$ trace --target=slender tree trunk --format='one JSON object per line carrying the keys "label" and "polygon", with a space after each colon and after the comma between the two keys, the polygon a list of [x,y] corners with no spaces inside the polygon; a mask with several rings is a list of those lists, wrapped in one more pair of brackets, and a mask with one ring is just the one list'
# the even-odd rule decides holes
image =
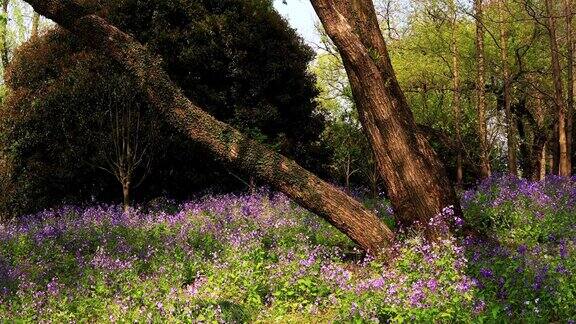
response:
{"label": "slender tree trunk", "polygon": [[474,9],[476,17],[476,35],[475,42],[476,46],[477,72],[476,86],[477,98],[477,115],[478,131],[480,146],[480,167],[482,179],[491,176],[491,169],[489,157],[489,151],[487,131],[486,103],[485,86],[485,65],[484,42],[484,33],[485,35],[483,16],[483,0],[474,0]]}
{"label": "slender tree trunk", "polygon": [[375,200],[376,199],[379,197],[378,188],[378,180],[379,178],[378,171],[376,168],[376,166],[374,166],[374,169],[372,173],[371,171],[371,175],[369,178],[371,189],[371,198]]}
{"label": "slender tree trunk", "polygon": [[375,215],[360,203],[301,167],[297,163],[250,139],[229,125],[218,121],[191,102],[173,82],[162,68],[162,62],[132,37],[113,26],[105,20],[88,12],[74,1],[58,0],[27,0],[37,12],[67,28],[86,43],[99,48],[125,67],[135,78],[139,86],[147,95],[150,104],[161,112],[174,127],[188,135],[190,139],[208,149],[217,159],[246,173],[257,176],[284,193],[301,205],[322,217],[344,233],[368,253],[379,254],[393,241],[394,235]]}
{"label": "slender tree trunk", "polygon": [[462,137],[461,133],[462,129],[462,125],[461,96],[461,89],[460,80],[459,65],[458,50],[456,42],[454,43],[453,52],[454,50],[453,58],[454,78],[453,76],[454,88],[454,94],[453,109],[455,117],[456,145],[457,154],[456,159],[456,182],[458,187],[461,188],[463,187],[463,160]]}
{"label": "slender tree trunk", "polygon": [[558,128],[558,124],[557,124],[553,126],[553,133],[551,142],[549,142],[550,162],[550,167],[551,165],[550,171],[551,174],[558,175],[559,173],[560,166],[559,139],[558,137],[559,133]]}
{"label": "slender tree trunk", "polygon": [[571,160],[569,155],[567,133],[567,112],[563,94],[562,76],[562,72],[560,64],[559,49],[556,34],[556,18],[554,17],[555,11],[553,6],[552,0],[545,0],[548,23],[547,27],[549,36],[551,55],[552,73],[554,88],[554,99],[557,109],[558,143],[559,154],[558,167],[558,175],[563,176],[570,176],[571,172]]}
{"label": "slender tree trunk", "polygon": [[524,157],[522,167],[524,177],[533,180],[537,180],[539,171],[538,164],[540,160],[538,147],[540,139],[546,133],[540,132],[540,129],[536,123],[531,120],[530,112],[527,110],[525,97],[521,97],[518,104],[517,108],[519,115],[526,118],[522,122],[518,122],[518,134],[521,139],[523,139],[520,143],[519,147],[520,151]]}
{"label": "slender tree trunk", "polygon": [[348,192],[350,191],[350,186],[351,168],[351,159],[350,154],[349,154],[346,160],[345,171],[345,187]]}
{"label": "slender tree trunk", "polygon": [[534,134],[534,142],[531,146],[530,154],[528,157],[530,161],[532,171],[530,175],[528,175],[531,180],[537,181],[542,179],[546,176],[541,173],[546,170],[546,161],[545,157],[546,147],[546,137],[539,134]]}
{"label": "slender tree trunk", "polygon": [[567,116],[566,131],[568,155],[571,163],[573,148],[573,129],[574,107],[574,98],[576,95],[575,89],[574,66],[574,37],[573,32],[574,4],[574,0],[564,0],[564,13],[566,17],[566,24],[567,68]]}
{"label": "slender tree trunk", "polygon": [[255,194],[257,192],[257,188],[256,181],[255,177],[251,175],[249,178],[249,190],[251,194]]}
{"label": "slender tree trunk", "polygon": [[500,44],[503,84],[503,97],[507,128],[507,146],[508,168],[509,173],[515,176],[518,176],[517,161],[516,121],[511,108],[511,89],[510,70],[508,60],[508,28],[506,20],[505,0],[500,0],[499,5],[500,5],[501,17],[502,22],[500,28]]}
{"label": "slender tree trunk", "polygon": [[350,81],[361,123],[369,141],[382,179],[395,212],[401,225],[423,231],[430,240],[446,235],[437,227],[429,225],[430,219],[440,213],[444,207],[453,206],[457,215],[462,213],[452,185],[448,179],[443,165],[415,123],[414,118],[396,78],[390,59],[385,41],[380,30],[372,0],[312,0],[311,2],[327,33],[339,50]]}
{"label": "slender tree trunk", "polygon": [[125,213],[129,212],[130,206],[130,183],[128,182],[126,182],[122,184],[123,198],[123,209]]}
{"label": "slender tree trunk", "polygon": [[[536,96],[536,109],[535,114],[536,128],[533,135],[533,151],[540,152],[540,158],[538,164],[538,169],[539,173],[538,180],[544,180],[546,176],[546,158],[548,149],[547,149],[549,141],[549,132],[546,128],[545,117],[547,110],[544,104],[543,95],[541,92],[537,91]],[[534,157],[530,157],[530,160],[539,158],[534,155]]]}
{"label": "slender tree trunk", "polygon": [[421,89],[421,93],[420,91],[421,96],[422,104],[424,111],[428,111],[429,110],[428,99],[428,87],[426,83],[423,83]]}
{"label": "slender tree trunk", "polygon": [[451,3],[453,7],[453,13],[454,15],[452,23],[452,59],[453,81],[453,97],[452,108],[454,115],[454,121],[456,137],[456,182],[458,187],[462,189],[463,183],[463,170],[462,141],[461,128],[462,128],[461,121],[462,117],[461,98],[460,64],[457,27],[457,12],[454,3]]}
{"label": "slender tree trunk", "polygon": [[539,164],[539,176],[538,180],[541,181],[545,179],[546,175],[546,159],[547,147],[546,143],[545,143],[542,148],[541,152],[541,156]]}
{"label": "slender tree trunk", "polygon": [[1,22],[0,30],[2,34],[0,35],[1,49],[0,47],[1,52],[0,55],[2,63],[3,68],[4,72],[9,63],[9,58],[8,35],[8,22],[9,18],[8,14],[9,0],[2,0],[2,12],[3,18]]}
{"label": "slender tree trunk", "polygon": [[32,20],[32,26],[31,35],[31,39],[33,39],[37,38],[39,32],[39,28],[40,16],[37,12],[34,12]]}

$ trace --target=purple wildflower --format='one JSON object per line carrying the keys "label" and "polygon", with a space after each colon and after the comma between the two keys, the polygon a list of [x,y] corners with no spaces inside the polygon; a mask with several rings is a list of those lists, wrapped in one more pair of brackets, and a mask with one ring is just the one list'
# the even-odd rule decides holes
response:
{"label": "purple wildflower", "polygon": [[484,277],[487,278],[491,278],[493,275],[493,273],[491,269],[487,268],[483,268],[480,270],[480,274]]}

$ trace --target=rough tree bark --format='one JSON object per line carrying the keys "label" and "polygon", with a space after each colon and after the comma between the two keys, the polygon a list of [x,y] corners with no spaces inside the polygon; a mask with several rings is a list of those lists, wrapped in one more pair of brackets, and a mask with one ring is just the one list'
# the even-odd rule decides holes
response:
{"label": "rough tree bark", "polygon": [[386,44],[379,27],[373,3],[369,0],[312,0],[311,2],[320,19],[327,34],[338,48],[348,75],[361,122],[369,140],[382,179],[398,220],[402,225],[422,230],[429,239],[435,239],[444,234],[438,232],[437,227],[429,226],[430,219],[441,212],[446,206],[454,206],[456,214],[460,214],[461,210],[453,188],[438,157],[416,125],[411,111],[397,80],[391,64]]}
{"label": "rough tree bark", "polygon": [[545,0],[547,19],[547,27],[549,39],[551,55],[552,74],[554,87],[554,100],[557,111],[558,141],[559,156],[558,159],[558,175],[563,176],[570,176],[571,172],[571,160],[568,149],[567,128],[567,109],[563,94],[562,76],[562,72],[560,64],[560,56],[558,43],[556,33],[556,22],[554,6],[551,0]]}
{"label": "rough tree bark", "polygon": [[507,147],[508,169],[509,173],[515,176],[518,176],[517,157],[516,153],[517,149],[516,132],[516,122],[511,107],[511,86],[510,69],[508,59],[508,29],[506,16],[505,0],[500,0],[499,2],[501,18],[500,35],[500,45],[503,85],[503,99],[507,128]]}
{"label": "rough tree bark", "polygon": [[476,20],[476,33],[475,42],[476,46],[477,70],[476,88],[477,96],[477,121],[478,133],[480,140],[480,164],[481,176],[484,178],[491,176],[491,169],[489,157],[489,152],[487,130],[486,105],[485,84],[485,64],[484,41],[484,37],[485,31],[483,15],[483,0],[474,0],[474,9]]}
{"label": "rough tree bark", "polygon": [[289,159],[248,138],[227,124],[218,121],[191,102],[171,80],[161,66],[161,60],[152,54],[142,45],[133,38],[110,24],[104,19],[88,12],[74,0],[26,0],[36,11],[66,28],[89,44],[96,46],[124,66],[134,76],[142,90],[147,94],[150,104],[160,111],[174,127],[187,134],[189,138],[205,147],[218,159],[247,173],[256,175],[286,194],[299,204],[324,218],[349,237],[368,253],[377,254],[390,245],[394,235],[374,214],[352,198],[318,178]]}

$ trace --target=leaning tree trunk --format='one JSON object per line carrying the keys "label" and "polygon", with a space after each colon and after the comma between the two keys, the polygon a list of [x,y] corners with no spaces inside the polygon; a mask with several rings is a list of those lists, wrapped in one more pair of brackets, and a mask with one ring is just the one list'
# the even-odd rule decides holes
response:
{"label": "leaning tree trunk", "polygon": [[429,225],[430,219],[441,212],[444,207],[454,206],[456,214],[460,214],[461,210],[453,188],[438,157],[416,125],[410,108],[396,78],[389,56],[386,44],[380,30],[372,0],[311,0],[312,4],[322,23],[327,34],[333,41],[339,50],[350,81],[360,120],[370,142],[377,166],[398,220],[402,225],[424,231],[428,238],[435,239],[443,234],[438,232],[438,227]]}
{"label": "leaning tree trunk", "polygon": [[566,104],[563,96],[562,73],[560,63],[560,59],[558,43],[556,37],[556,18],[554,17],[555,11],[553,6],[552,0],[545,0],[546,8],[548,19],[547,27],[550,45],[553,82],[554,88],[554,100],[557,110],[558,144],[559,155],[558,158],[558,175],[563,176],[570,176],[571,172],[571,159],[569,155],[567,133],[567,117]]}
{"label": "leaning tree trunk", "polygon": [[478,133],[480,140],[480,164],[481,176],[484,178],[491,176],[491,169],[489,155],[489,150],[487,130],[486,105],[485,82],[485,64],[484,41],[484,37],[483,4],[483,0],[474,0],[474,9],[476,17],[476,36],[475,40],[476,46],[477,70],[476,90],[477,94],[477,119]]}
{"label": "leaning tree trunk", "polygon": [[65,27],[87,43],[98,47],[126,68],[135,78],[139,86],[147,95],[149,102],[165,116],[170,124],[187,134],[189,138],[205,147],[218,159],[247,173],[255,175],[266,181],[304,207],[324,218],[349,237],[368,253],[377,254],[390,245],[394,235],[374,214],[358,202],[301,167],[295,162],[257,142],[248,138],[232,127],[215,119],[190,101],[172,81],[161,66],[161,61],[132,37],[113,26],[104,19],[88,12],[73,0],[26,0],[38,12]]}

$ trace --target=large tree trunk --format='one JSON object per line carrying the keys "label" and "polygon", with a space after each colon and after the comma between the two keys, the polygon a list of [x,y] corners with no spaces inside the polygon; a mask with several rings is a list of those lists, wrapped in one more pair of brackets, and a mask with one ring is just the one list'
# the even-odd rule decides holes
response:
{"label": "large tree trunk", "polygon": [[556,18],[554,17],[555,11],[553,5],[552,0],[545,0],[548,22],[547,26],[549,37],[551,56],[552,73],[554,88],[554,100],[557,110],[558,142],[558,148],[559,152],[558,161],[558,175],[563,176],[570,176],[571,172],[571,158],[569,155],[567,133],[567,116],[566,105],[563,94],[562,75],[558,43],[556,36]]}
{"label": "large tree trunk", "polygon": [[74,1],[66,0],[27,0],[37,12],[67,28],[85,42],[101,49],[129,70],[148,97],[150,104],[161,112],[174,127],[187,134],[190,139],[200,144],[207,149],[218,159],[249,174],[256,175],[287,195],[304,207],[324,218],[349,237],[368,253],[377,254],[390,245],[394,235],[375,215],[358,202],[301,167],[293,161],[255,141],[248,138],[227,124],[218,121],[191,102],[173,82],[161,67],[161,61],[133,38],[115,27],[100,17],[89,13]]}
{"label": "large tree trunk", "polygon": [[515,176],[518,176],[517,161],[517,157],[516,153],[517,149],[516,132],[516,125],[515,118],[511,109],[511,89],[510,70],[508,60],[508,29],[506,17],[506,10],[504,0],[500,0],[499,4],[501,13],[500,40],[501,62],[502,66],[503,88],[503,99],[507,128],[507,147],[508,169],[509,173]]}
{"label": "large tree trunk", "polygon": [[339,50],[350,81],[360,120],[370,142],[374,157],[392,205],[401,225],[424,231],[429,239],[434,239],[445,234],[438,232],[439,227],[429,226],[430,219],[441,212],[444,207],[453,206],[457,215],[461,213],[460,207],[453,188],[440,161],[426,139],[416,126],[412,113],[397,80],[391,64],[386,44],[379,27],[372,0],[312,0],[311,2],[327,33]]}
{"label": "large tree trunk", "polygon": [[485,28],[483,18],[483,0],[474,0],[474,8],[476,19],[476,33],[475,42],[476,46],[477,72],[476,86],[477,98],[477,126],[480,145],[480,164],[481,176],[484,178],[491,176],[491,168],[489,154],[489,150],[487,130],[486,103],[485,84],[485,64],[484,41]]}

